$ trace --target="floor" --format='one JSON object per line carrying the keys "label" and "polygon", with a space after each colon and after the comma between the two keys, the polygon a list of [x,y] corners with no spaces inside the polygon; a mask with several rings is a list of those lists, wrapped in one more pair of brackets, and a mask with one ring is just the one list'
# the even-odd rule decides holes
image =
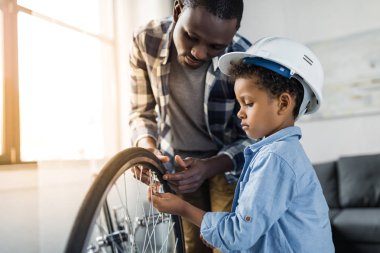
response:
{"label": "floor", "polygon": [[36,253],[57,253],[64,252],[66,241],[77,212],[94,176],[101,166],[100,162],[57,161],[59,162],[46,162],[35,165],[26,165],[9,168],[0,167],[0,253],[17,253],[21,252]]}

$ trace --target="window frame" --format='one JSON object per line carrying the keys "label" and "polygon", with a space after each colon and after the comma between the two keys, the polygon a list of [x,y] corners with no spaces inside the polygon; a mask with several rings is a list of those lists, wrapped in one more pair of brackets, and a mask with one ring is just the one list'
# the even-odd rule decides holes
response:
{"label": "window frame", "polygon": [[3,51],[4,61],[3,99],[3,152],[0,156],[0,163],[5,164],[10,164],[21,163],[20,156],[20,133],[19,106],[18,77],[18,54],[17,33],[18,35],[17,26],[17,15],[18,11],[16,7],[16,0],[1,0],[1,10],[3,14]]}

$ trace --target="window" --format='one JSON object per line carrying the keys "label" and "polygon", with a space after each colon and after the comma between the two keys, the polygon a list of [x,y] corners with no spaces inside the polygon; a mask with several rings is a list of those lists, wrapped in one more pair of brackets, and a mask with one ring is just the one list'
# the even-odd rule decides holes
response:
{"label": "window", "polygon": [[4,86],[3,103],[4,120],[1,125],[3,136],[0,161],[4,163],[17,163],[41,160],[64,159],[101,159],[114,152],[111,147],[116,145],[117,134],[116,63],[116,47],[114,32],[113,1],[107,0],[2,0],[1,5],[1,19],[4,29],[0,30],[4,43],[0,58],[4,64],[4,75],[0,72]]}
{"label": "window", "polygon": [[[4,80],[4,42],[3,37],[4,39],[4,33],[3,26],[4,26],[3,22],[4,16],[3,18],[3,13],[0,9],[0,80]],[[3,133],[4,119],[4,110],[3,106],[4,104],[3,97],[4,85],[4,81],[2,81],[0,87],[0,133]],[[4,156],[3,155],[3,145],[0,145],[0,157]],[[3,138],[3,134],[0,134],[0,144],[4,142]]]}

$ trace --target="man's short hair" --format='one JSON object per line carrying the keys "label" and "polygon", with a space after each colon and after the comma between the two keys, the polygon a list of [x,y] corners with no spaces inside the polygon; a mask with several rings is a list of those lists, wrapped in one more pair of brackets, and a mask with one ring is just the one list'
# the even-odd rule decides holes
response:
{"label": "man's short hair", "polygon": [[185,7],[194,8],[201,6],[205,7],[207,11],[221,19],[237,19],[237,30],[240,26],[243,12],[244,5],[242,0],[179,0]]}

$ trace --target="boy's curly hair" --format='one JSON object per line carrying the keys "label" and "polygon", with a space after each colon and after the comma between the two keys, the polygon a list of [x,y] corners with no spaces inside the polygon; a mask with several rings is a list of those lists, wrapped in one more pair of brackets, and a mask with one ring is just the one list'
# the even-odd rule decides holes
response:
{"label": "boy's curly hair", "polygon": [[297,80],[293,78],[288,79],[280,75],[275,72],[262,67],[250,64],[246,64],[242,62],[238,64],[233,64],[230,71],[230,75],[235,79],[240,78],[250,78],[254,75],[258,77],[260,81],[256,85],[263,89],[267,91],[272,98],[276,98],[285,92],[289,93],[295,100],[295,106],[293,110],[293,115],[295,119],[298,115],[299,111],[303,98],[304,94],[304,90],[302,84]]}

